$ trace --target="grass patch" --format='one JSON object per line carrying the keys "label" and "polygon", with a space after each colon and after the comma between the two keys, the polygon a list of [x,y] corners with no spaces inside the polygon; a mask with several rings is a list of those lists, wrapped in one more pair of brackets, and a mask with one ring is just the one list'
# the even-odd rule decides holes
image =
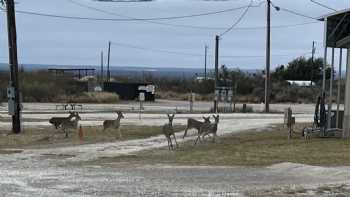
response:
{"label": "grass patch", "polygon": [[[39,148],[58,147],[75,145],[88,144],[108,142],[113,142],[117,140],[123,140],[141,139],[162,134],[162,126],[146,126],[126,125],[122,125],[120,129],[122,133],[123,138],[119,139],[119,134],[117,130],[110,129],[103,131],[102,127],[83,127],[84,135],[83,140],[80,140],[78,134],[78,130],[70,133],[67,139],[64,134],[61,130],[55,130],[51,127],[35,129],[26,129],[23,133],[18,135],[12,134],[7,134],[0,131],[0,149],[9,148]],[[184,126],[174,125],[174,128],[176,132],[184,130]],[[2,154],[1,150],[0,154]]]}
{"label": "grass patch", "polygon": [[[298,134],[294,134],[293,140],[287,140],[287,130],[281,126],[276,127],[257,132],[253,130],[248,132],[233,134],[221,137],[215,144],[208,140],[201,144],[194,146],[192,141],[180,144],[180,148],[175,151],[169,152],[166,147],[137,153],[131,157],[126,156],[111,158],[104,158],[96,162],[102,163],[127,162],[143,164],[157,164],[200,165],[246,166],[267,166],[273,164],[284,162],[292,162],[312,165],[333,166],[350,165],[350,140],[326,138],[313,138],[307,142]],[[300,131],[305,125],[298,125],[296,129]]]}

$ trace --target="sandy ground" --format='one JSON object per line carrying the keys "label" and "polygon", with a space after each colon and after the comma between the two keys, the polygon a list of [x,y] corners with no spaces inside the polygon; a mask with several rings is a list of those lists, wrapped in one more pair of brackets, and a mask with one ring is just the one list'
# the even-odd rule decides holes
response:
{"label": "sandy ground", "polygon": [[[143,165],[131,166],[127,164],[120,164],[114,167],[89,166],[85,165],[73,165],[77,162],[93,160],[102,157],[111,157],[123,154],[132,154],[137,151],[166,146],[166,140],[162,135],[141,140],[119,141],[112,143],[107,143],[45,149],[27,149],[20,153],[10,154],[0,154],[0,196],[145,196],[244,196],[245,192],[257,190],[264,188],[271,188],[295,185],[300,185],[307,188],[311,188],[327,184],[350,184],[350,167],[327,168],[288,163],[278,164],[268,167],[261,168],[206,166],[170,166],[159,165],[151,166]],[[283,122],[283,116],[279,114],[226,114],[221,116],[218,135],[223,135],[228,133],[241,132],[250,129],[260,129]],[[38,104],[31,104],[33,113],[24,114],[25,119],[32,120],[24,123],[25,127],[35,127],[48,125],[47,120],[52,114],[43,113],[39,110],[50,111],[54,105],[48,106],[41,104],[41,109],[37,110]],[[126,113],[122,124],[155,125],[163,125],[166,121],[166,116],[162,114],[144,114],[141,121],[136,113]],[[114,113],[99,113],[87,112],[81,114],[83,120],[81,125],[92,125],[101,124],[103,119],[113,117]],[[203,115],[195,114],[177,114],[175,124],[185,124],[187,116],[199,118]],[[312,114],[297,114],[295,119],[299,122],[308,122],[312,120]],[[0,123],[0,127],[7,128],[9,124],[5,114],[1,114],[3,119]],[[177,135],[180,142],[182,133]],[[192,136],[186,140],[193,140]]]}

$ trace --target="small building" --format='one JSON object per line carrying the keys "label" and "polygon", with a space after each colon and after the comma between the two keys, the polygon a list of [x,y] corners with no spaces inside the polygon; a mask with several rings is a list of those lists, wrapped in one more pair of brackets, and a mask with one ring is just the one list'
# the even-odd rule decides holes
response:
{"label": "small building", "polygon": [[297,80],[287,80],[287,82],[291,85],[297,86],[300,87],[311,87],[315,84],[311,81],[307,81]]}
{"label": "small building", "polygon": [[155,85],[152,83],[129,83],[109,82],[104,82],[103,89],[104,91],[109,92],[115,93],[119,95],[120,99],[125,100],[137,100],[139,97],[139,95],[142,91],[145,95],[145,101],[149,101],[154,102],[155,100]]}

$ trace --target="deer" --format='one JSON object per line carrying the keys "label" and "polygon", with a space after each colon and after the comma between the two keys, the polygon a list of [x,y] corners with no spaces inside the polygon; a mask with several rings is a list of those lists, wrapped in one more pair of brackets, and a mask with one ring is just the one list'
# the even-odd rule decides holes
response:
{"label": "deer", "polygon": [[75,113],[73,112],[68,112],[71,114],[67,117],[52,117],[49,121],[49,123],[53,125],[56,128],[54,129],[58,129],[61,126],[62,122],[70,120],[76,115],[74,115]]}
{"label": "deer", "polygon": [[200,128],[199,133],[198,131],[198,136],[195,142],[195,146],[197,144],[198,140],[201,141],[200,137],[202,136],[203,140],[204,138],[204,137],[210,134],[213,134],[213,142],[215,142],[215,138],[217,135],[217,131],[219,120],[219,115],[213,115],[215,122],[213,123],[204,123]]}
{"label": "deer", "polygon": [[171,136],[173,136],[175,141],[176,147],[178,147],[178,145],[176,139],[175,132],[173,128],[173,120],[175,116],[175,114],[169,115],[171,114],[167,114],[169,122],[167,124],[163,125],[162,131],[166,138],[168,143],[168,146],[169,150],[174,150],[173,144],[172,143]]}
{"label": "deer", "polygon": [[80,119],[81,121],[81,118],[78,113],[79,112],[73,112],[73,114],[74,120],[68,119],[63,120],[62,124],[61,122],[61,127],[65,134],[65,137],[68,138],[68,133],[70,129],[75,129],[75,131],[78,127],[78,123]]}
{"label": "deer", "polygon": [[119,130],[118,131],[120,140],[122,137],[122,135],[120,129],[120,122],[123,117],[124,119],[124,116],[122,112],[120,111],[115,112],[117,113],[117,119],[113,120],[105,120],[103,123],[103,131],[104,131],[111,128]]}
{"label": "deer", "polygon": [[187,126],[184,133],[183,138],[184,139],[186,137],[187,133],[188,130],[191,129],[195,129],[199,132],[201,126],[206,123],[210,123],[210,116],[208,117],[204,117],[203,115],[204,122],[202,122],[192,118],[189,118],[187,121]]}

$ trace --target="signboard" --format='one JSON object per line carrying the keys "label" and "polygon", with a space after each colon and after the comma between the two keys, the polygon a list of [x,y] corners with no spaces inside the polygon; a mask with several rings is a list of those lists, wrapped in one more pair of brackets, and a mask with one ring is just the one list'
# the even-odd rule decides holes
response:
{"label": "signboard", "polygon": [[144,86],[139,86],[138,89],[140,91],[144,91],[149,92],[153,94],[155,93],[155,86],[153,85],[148,85]]}
{"label": "signboard", "polygon": [[215,100],[219,100],[223,102],[231,102],[233,99],[233,91],[231,87],[217,87],[215,91]]}
{"label": "signboard", "polygon": [[139,94],[139,101],[145,101],[145,93],[141,92]]}

